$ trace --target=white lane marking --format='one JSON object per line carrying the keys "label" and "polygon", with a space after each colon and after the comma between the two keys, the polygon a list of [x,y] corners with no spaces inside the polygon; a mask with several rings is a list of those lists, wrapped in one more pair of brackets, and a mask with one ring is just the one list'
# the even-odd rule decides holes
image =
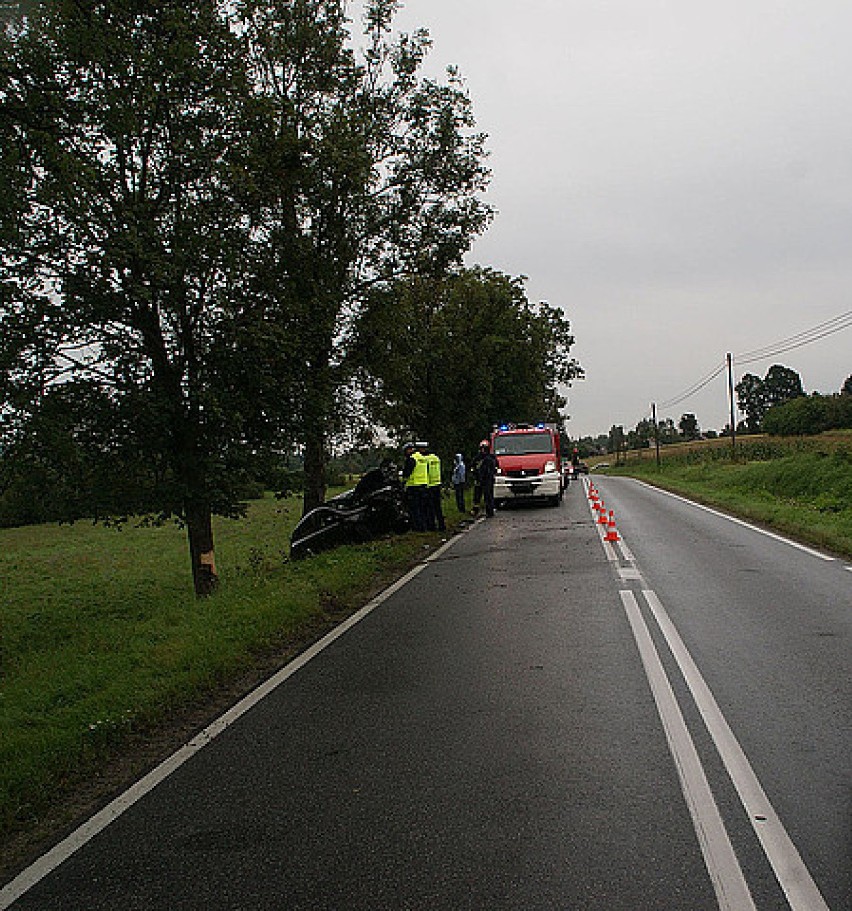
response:
{"label": "white lane marking", "polygon": [[[771,805],[745,755],[655,592],[644,589],[643,594],[679,666],[760,842],[793,911],[830,911],[794,845]],[[832,558],[717,511],[665,491],[660,491],[682,501],[777,539],[826,560]]]}
{"label": "white lane marking", "polygon": [[620,594],[645,670],[678,774],[683,792],[720,908],[724,911],[748,911],[756,908],[711,790],[694,744],[634,594],[631,590],[621,590]]}
{"label": "white lane marking", "polygon": [[769,531],[753,524],[679,495],[636,479],[631,479],[654,491],[661,493],[721,518],[742,526],[780,542],[786,544],[827,562],[833,562],[835,558],[775,533]]}
{"label": "white lane marking", "polygon": [[710,690],[655,592],[646,589],[643,594],[676,660],[757,836],[793,911],[829,911],[826,903],[765,793],[745,754],[718,706]]}
{"label": "white lane marking", "polygon": [[[591,502],[587,500],[587,505],[589,509],[601,542],[606,557],[609,563],[616,563],[619,559],[611,542],[606,541],[605,537],[606,533],[606,526],[599,523],[597,514]],[[590,483],[587,479],[583,480],[585,494],[588,494]]]}
{"label": "white lane marking", "polygon": [[256,688],[168,758],[102,809],[0,889],[0,911],[5,911],[10,905],[92,839],[241,717],[336,640],[361,621],[426,568],[428,563],[436,559],[461,539],[462,535],[456,535],[358,611]]}
{"label": "white lane marking", "polygon": [[[607,560],[611,563],[615,563],[619,561],[619,557],[612,542],[606,541],[606,527],[595,522],[595,526],[598,532]],[[621,559],[631,564],[635,563],[635,559],[623,538],[619,534],[619,538],[616,543],[621,554]],[[596,514],[591,502],[587,502],[593,519],[597,518]],[[619,568],[619,572],[623,579],[628,578],[623,574],[631,570]],[[586,492],[588,492],[590,482],[584,480]],[[641,580],[641,576],[638,575],[632,578]]]}

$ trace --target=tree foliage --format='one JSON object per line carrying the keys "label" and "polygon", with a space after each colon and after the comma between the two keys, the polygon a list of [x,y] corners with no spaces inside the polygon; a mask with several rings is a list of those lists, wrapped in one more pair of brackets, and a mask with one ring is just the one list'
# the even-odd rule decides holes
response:
{"label": "tree foliage", "polygon": [[764,417],[770,408],[805,394],[799,374],[792,369],[779,365],[774,365],[769,368],[763,380],[752,374],[745,373],[735,388],[740,409],[746,416],[746,430],[751,433],[759,432]]}
{"label": "tree foliage", "polygon": [[779,365],[774,365],[769,368],[764,379],[764,385],[766,401],[770,407],[792,400],[805,394],[800,376],[795,370]]}
{"label": "tree foliage", "polygon": [[644,418],[639,421],[634,429],[627,432],[626,442],[629,449],[637,449],[647,447],[654,439],[654,425],[652,419]]}
{"label": "tree foliage", "polygon": [[37,374],[38,392],[76,376],[101,389],[123,416],[112,431],[124,431],[134,450],[146,459],[157,482],[156,499],[161,516],[175,515],[187,525],[196,590],[203,595],[216,585],[210,512],[232,513],[239,508],[234,481],[264,426],[264,374],[286,373],[291,346],[279,324],[265,319],[263,303],[247,286],[253,228],[244,201],[252,135],[243,43],[229,26],[224,6],[204,0],[198,3],[48,3],[4,37],[8,65],[0,121],[13,124],[18,197],[4,205],[3,258],[15,280],[5,285],[2,314],[4,385],[20,400]]}
{"label": "tree foliage", "polygon": [[763,382],[758,376],[746,372],[735,388],[739,409],[746,415],[745,427],[748,432],[755,433],[759,432],[761,421],[768,407],[766,403]]}
{"label": "tree foliage", "polygon": [[338,418],[352,376],[347,373],[355,319],[371,289],[405,275],[437,276],[459,261],[474,235],[486,225],[491,211],[479,197],[489,176],[484,164],[484,136],[475,133],[470,101],[457,74],[451,70],[444,84],[424,77],[420,71],[431,42],[423,30],[394,39],[390,31],[397,4],[394,0],[373,0],[366,9],[366,49],[361,61],[348,49],[343,4],[340,0],[246,0],[250,61],[261,104],[260,153],[277,162],[267,173],[258,196],[268,248],[268,279],[283,306],[297,314],[303,367],[300,432],[305,454],[305,511],[323,501],[329,439],[340,427]]}
{"label": "tree foliage", "polygon": [[196,593],[207,594],[217,585],[211,515],[238,515],[245,484],[274,454],[302,447],[306,510],[323,498],[330,441],[366,414],[387,429],[428,438],[442,452],[470,450],[493,422],[561,420],[565,387],[582,373],[570,352],[574,338],[562,309],[527,300],[522,281],[487,269],[461,269],[461,257],[492,215],[480,196],[488,181],[483,134],[476,133],[470,98],[454,69],[441,82],[422,75],[430,43],[425,31],[392,37],[396,0],[372,0],[365,5],[365,50],[353,50],[344,0],[202,0],[194,4],[59,0],[25,10],[0,33],[0,251],[0,513],[26,521],[140,513],[186,524]]}
{"label": "tree foliage", "polygon": [[825,396],[816,393],[810,396],[800,396],[769,409],[763,419],[762,428],[765,432],[774,435],[811,435],[834,429],[852,429],[852,396],[840,394]]}
{"label": "tree foliage", "polygon": [[623,425],[612,425],[609,432],[607,450],[608,452],[617,454],[621,452],[626,442],[626,436],[624,430]]}
{"label": "tree foliage", "polygon": [[0,527],[60,519],[67,521],[89,516],[114,518],[129,513],[151,513],[157,509],[156,480],[154,468],[130,442],[131,436],[122,431],[127,417],[98,385],[77,379],[50,387],[32,414],[22,416],[26,426],[17,428],[17,436],[7,432],[3,459],[0,463]]}
{"label": "tree foliage", "polygon": [[357,323],[358,346],[352,352],[359,372],[365,407],[372,420],[397,435],[427,439],[440,453],[470,452],[496,422],[560,421],[565,399],[559,391],[583,373],[569,352],[574,340],[563,311],[544,303],[533,305],[528,301],[522,281],[486,268],[461,269],[444,279],[420,278],[404,280],[374,290]]}
{"label": "tree foliage", "polygon": [[687,440],[694,440],[698,438],[699,434],[699,423],[694,413],[686,413],[682,415],[678,425],[681,435]]}

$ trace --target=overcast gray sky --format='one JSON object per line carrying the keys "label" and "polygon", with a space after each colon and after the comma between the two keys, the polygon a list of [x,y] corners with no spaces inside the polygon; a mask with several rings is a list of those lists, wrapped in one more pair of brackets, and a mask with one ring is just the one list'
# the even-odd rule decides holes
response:
{"label": "overcast gray sky", "polygon": [[[485,0],[408,0],[396,21],[401,28],[427,27],[432,35],[431,72],[456,63],[465,77],[480,129],[488,134],[493,181],[488,195],[499,214],[468,260],[527,277],[528,296],[564,307],[577,337],[573,352],[588,374],[570,390],[570,431],[575,437],[607,431],[613,423],[630,429],[649,412],[650,402],[670,402],[711,373],[726,355],[761,349],[852,310],[852,3],[845,0]],[[773,362],[798,370],[807,391],[836,392],[852,370],[852,327],[786,353],[735,369],[763,376]],[[728,420],[724,378],[722,374],[694,396],[658,412],[661,418],[694,411],[704,429],[720,429]]]}

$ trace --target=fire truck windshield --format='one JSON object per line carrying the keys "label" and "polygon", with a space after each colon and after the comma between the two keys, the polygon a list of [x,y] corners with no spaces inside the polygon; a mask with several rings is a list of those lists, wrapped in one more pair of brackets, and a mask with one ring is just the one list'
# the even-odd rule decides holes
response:
{"label": "fire truck windshield", "polygon": [[551,453],[554,447],[552,435],[548,433],[509,433],[505,434],[497,433],[494,438],[494,452],[495,456],[508,455],[541,454]]}

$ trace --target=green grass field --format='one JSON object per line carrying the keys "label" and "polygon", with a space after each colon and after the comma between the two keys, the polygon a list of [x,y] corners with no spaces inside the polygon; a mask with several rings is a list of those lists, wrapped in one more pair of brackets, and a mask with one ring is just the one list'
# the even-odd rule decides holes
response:
{"label": "green grass field", "polygon": [[[216,595],[200,601],[193,597],[185,535],[177,526],[112,528],[83,522],[0,530],[0,838],[34,825],[60,799],[132,741],[151,733],[205,700],[262,660],[284,659],[358,606],[440,541],[441,534],[410,534],[337,549],[297,563],[285,560],[290,534],[299,514],[300,501],[268,498],[250,503],[247,519],[215,522],[217,561],[222,583]],[[445,507],[450,528],[459,520],[453,504]]]}
{"label": "green grass field", "polygon": [[609,473],[627,474],[755,521],[845,556],[852,556],[852,431],[838,431],[811,438],[742,438],[735,461],[731,459],[730,442],[712,441],[712,445],[687,445],[664,450],[660,467],[656,466],[653,450],[646,450],[640,458],[632,454],[625,464],[604,469]]}

